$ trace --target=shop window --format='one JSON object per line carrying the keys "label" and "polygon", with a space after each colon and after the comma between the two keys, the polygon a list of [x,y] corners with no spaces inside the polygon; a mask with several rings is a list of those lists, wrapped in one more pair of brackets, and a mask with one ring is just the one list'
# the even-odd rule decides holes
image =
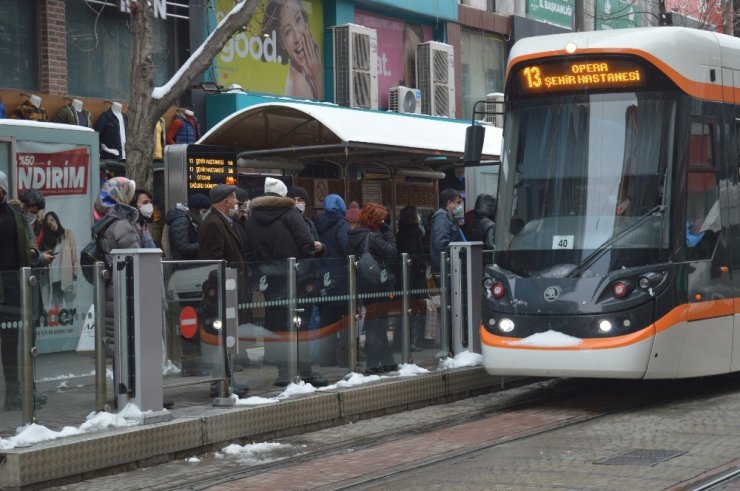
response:
{"label": "shop window", "polygon": [[471,118],[475,102],[484,99],[487,94],[494,92],[503,92],[504,72],[506,59],[503,39],[496,35],[470,31],[463,29],[461,33],[461,51],[463,99],[463,118]]}
{"label": "shop window", "polygon": [[37,3],[26,0],[2,0],[0,4],[0,58],[3,64],[2,70],[0,70],[0,86],[5,87],[32,90],[38,89],[39,85],[38,68],[38,16]]}
{"label": "shop window", "polygon": [[[118,100],[128,100],[130,96],[130,57],[131,39],[129,14],[122,13],[117,6],[93,4],[88,2],[65,2],[67,25],[67,47],[68,87],[69,93]],[[154,51],[155,85],[163,85],[175,71],[179,65],[180,54],[176,50],[177,44],[178,21],[174,19],[163,20],[155,18],[153,22],[154,30]]]}

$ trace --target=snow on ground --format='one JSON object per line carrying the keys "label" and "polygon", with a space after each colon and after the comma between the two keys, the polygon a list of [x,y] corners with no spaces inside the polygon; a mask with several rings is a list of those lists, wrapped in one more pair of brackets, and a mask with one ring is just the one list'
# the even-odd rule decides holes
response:
{"label": "snow on ground", "polygon": [[[54,431],[35,423],[18,428],[15,436],[0,439],[0,451],[27,446],[37,443],[70,436],[101,431],[111,428],[129,427],[141,424],[144,414],[134,403],[128,403],[119,413],[93,412],[88,415],[85,422],[77,428],[69,426],[59,431]],[[341,380],[327,387],[317,388],[310,384],[301,381],[289,384],[282,393],[273,398],[253,397],[241,399],[236,395],[231,396],[237,405],[259,405],[276,403],[296,395],[309,394],[318,391],[324,391],[357,386],[385,379],[414,376],[430,372],[414,364],[401,364],[397,371],[387,373],[383,375],[365,375],[354,372],[349,373]],[[245,460],[254,459],[258,462],[266,463],[270,460],[259,460],[264,457],[265,449],[275,450],[277,444],[264,443],[244,446],[232,445],[222,450],[228,455],[246,455]],[[465,351],[452,358],[446,358],[440,361],[439,369],[447,369],[482,365],[482,355]],[[168,360],[163,365],[163,373],[167,373],[172,362]],[[63,382],[58,385],[58,390],[64,390],[67,384]],[[193,456],[188,462],[196,463],[200,460]],[[109,369],[107,376],[112,379],[112,373]]]}

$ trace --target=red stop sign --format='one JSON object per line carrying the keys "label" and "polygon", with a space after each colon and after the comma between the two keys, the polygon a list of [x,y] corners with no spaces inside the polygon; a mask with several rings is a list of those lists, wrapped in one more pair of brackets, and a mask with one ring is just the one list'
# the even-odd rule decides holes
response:
{"label": "red stop sign", "polygon": [[197,314],[194,308],[190,306],[186,306],[182,308],[179,319],[180,323],[180,332],[182,336],[189,339],[193,337],[197,332],[198,322]]}

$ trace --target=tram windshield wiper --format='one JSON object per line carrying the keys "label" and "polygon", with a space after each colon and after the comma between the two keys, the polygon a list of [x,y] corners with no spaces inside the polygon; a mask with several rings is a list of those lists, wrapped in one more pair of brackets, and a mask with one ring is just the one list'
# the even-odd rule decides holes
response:
{"label": "tram windshield wiper", "polygon": [[627,226],[618,233],[614,235],[600,245],[571,271],[567,276],[571,278],[578,277],[606,252],[615,243],[645,223],[654,216],[658,215],[662,215],[666,208],[666,205],[657,205],[651,209],[636,220]]}

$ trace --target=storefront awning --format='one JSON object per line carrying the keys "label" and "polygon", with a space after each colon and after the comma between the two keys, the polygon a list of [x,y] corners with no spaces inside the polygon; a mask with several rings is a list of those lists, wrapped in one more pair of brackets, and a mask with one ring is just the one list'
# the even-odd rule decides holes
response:
{"label": "storefront awning", "polygon": [[[349,108],[326,103],[276,101],[254,105],[234,113],[221,121],[199,140],[200,144],[226,146],[234,149],[241,160],[250,162],[250,166],[258,166],[259,162],[277,161],[286,163],[319,162],[324,161],[342,165],[351,164],[381,164],[387,166],[423,165],[434,169],[462,165],[466,129],[471,122],[451,119]],[[498,162],[501,145],[501,129],[486,125],[486,137],[484,143],[482,161]]]}

